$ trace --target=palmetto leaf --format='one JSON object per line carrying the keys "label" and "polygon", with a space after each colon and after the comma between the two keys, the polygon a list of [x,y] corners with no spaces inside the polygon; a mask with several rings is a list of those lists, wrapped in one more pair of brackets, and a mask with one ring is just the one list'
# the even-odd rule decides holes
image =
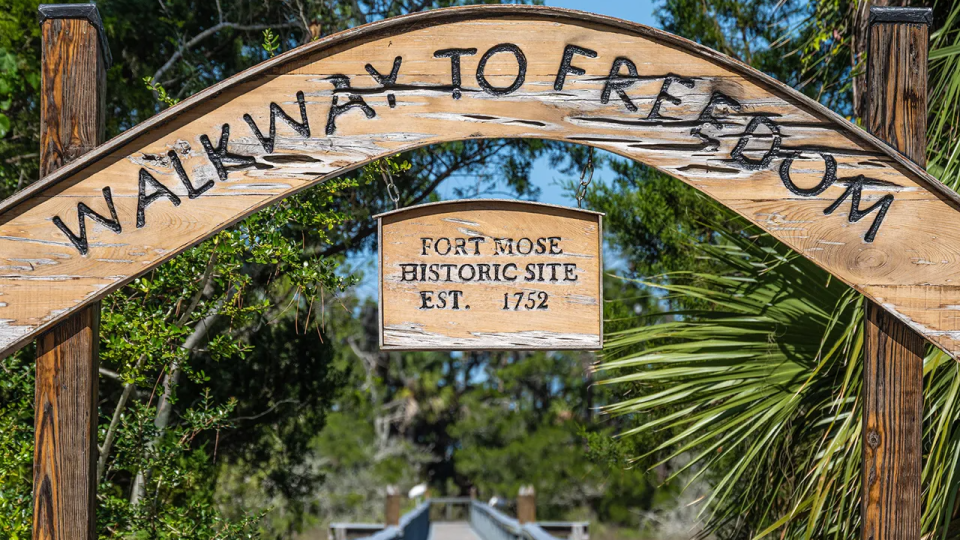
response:
{"label": "palmetto leaf", "polygon": [[[610,415],[634,415],[643,421],[621,437],[648,431],[660,433],[662,444],[648,451],[666,462],[685,455],[687,464],[673,471],[673,477],[710,478],[714,488],[704,507],[710,530],[735,528],[751,537],[858,539],[859,533],[862,325],[863,297],[767,237],[726,234],[717,245],[697,246],[704,256],[713,257],[733,270],[729,275],[672,275],[669,281],[643,282],[671,296],[690,297],[707,302],[708,309],[670,312],[664,322],[611,334],[598,370],[604,374],[603,383],[625,386],[631,391],[625,400],[605,407]],[[954,421],[960,414],[960,368],[947,356],[936,350],[926,359],[925,482],[924,532],[946,537],[957,501],[960,430]]]}
{"label": "palmetto leaf", "polygon": [[[701,253],[731,270],[723,275],[683,273],[641,283],[660,290],[665,300],[684,300],[680,304],[708,307],[662,314],[656,323],[607,335],[607,345],[598,367],[605,383],[622,387],[623,401],[606,406],[606,413],[636,418],[635,426],[620,436],[655,431],[664,443],[648,451],[662,460],[688,463],[675,473],[711,480],[714,492],[703,507],[708,530],[730,538],[859,539],[861,476],[861,416],[863,333],[863,297],[763,234],[749,236],[739,231],[726,233],[716,245],[697,246]],[[924,362],[923,471],[923,539],[960,538],[960,364],[932,347]],[[928,170],[953,189],[960,186],[960,3],[937,0],[939,29],[931,35],[929,75]],[[823,14],[845,20],[840,4],[817,3]],[[715,231],[732,226],[728,223],[712,226]]]}

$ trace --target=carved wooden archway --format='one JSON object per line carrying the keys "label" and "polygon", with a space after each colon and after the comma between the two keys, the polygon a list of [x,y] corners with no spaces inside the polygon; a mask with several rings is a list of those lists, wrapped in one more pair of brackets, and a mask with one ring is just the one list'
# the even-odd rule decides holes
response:
{"label": "carved wooden archway", "polygon": [[877,302],[956,358],[960,350],[960,197],[886,145],[815,102],[743,64],[676,36],[611,18],[556,9],[519,6],[486,6],[443,10],[386,20],[325,38],[268,61],[204,91],[132,129],[2,203],[0,213],[0,354],[9,354],[72,311],[99,298],[236,221],[288,195],[383,156],[438,142],[484,137],[531,137],[587,144],[657,167],[723,203]]}
{"label": "carved wooden archway", "polygon": [[[957,359],[960,355],[960,219],[960,197],[884,143],[797,92],[740,63],[678,37],[608,17],[556,9],[519,6],[486,6],[441,10],[383,21],[322,39],[239,74],[154,117],[43,179],[0,205],[0,358],[12,352],[72,313],[79,314],[46,335],[44,396],[38,395],[34,523],[60,536],[93,530],[94,481],[82,462],[96,452],[96,312],[80,309],[249,214],[289,195],[381,157],[429,144],[474,138],[530,137],[591,145],[651,165],[697,188],[748,219],[861,292]],[[864,538],[917,538],[919,533],[922,343],[900,323],[881,325],[868,309],[864,429]],[[924,65],[929,11],[889,9],[871,20],[900,27],[892,31],[871,29],[872,47],[899,55],[882,70],[901,78],[886,86],[901,102],[904,88],[916,95],[900,109],[922,115],[923,84],[910,85],[910,66]],[[98,26],[94,7],[52,6],[65,18],[87,17]],[[82,385],[59,363],[65,350],[64,365],[92,371]],[[878,130],[909,137],[902,125]]]}

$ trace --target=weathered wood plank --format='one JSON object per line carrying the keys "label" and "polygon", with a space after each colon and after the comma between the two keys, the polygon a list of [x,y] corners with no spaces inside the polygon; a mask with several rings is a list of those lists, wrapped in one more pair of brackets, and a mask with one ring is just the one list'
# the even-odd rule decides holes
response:
{"label": "weathered wood plank", "polygon": [[[38,338],[36,367],[33,538],[37,540],[91,540],[96,538],[96,491],[99,301],[74,312]],[[42,23],[41,126],[40,172],[42,176],[50,174],[69,162],[94,149],[102,139],[104,124],[103,107],[105,68],[98,29],[89,19],[77,17],[76,9],[67,15],[50,5],[41,8]],[[52,258],[15,257],[11,259],[23,269],[55,264]],[[99,20],[94,7],[80,7],[89,11],[94,22]],[[68,283],[63,283],[54,293],[62,297]]]}
{"label": "weathered wood plank", "polygon": [[[960,353],[960,198],[886,145],[808,99],[744,65],[675,36],[614,19],[563,10],[522,6],[483,6],[430,12],[381,22],[316,41],[221,83],[134,129],[0,206],[0,354],[16,349],[42,329],[245,216],[292,193],[380,157],[438,142],[484,137],[537,137],[592,145],[656,167],[696,187],[746,217],[865,294],[953,355]],[[461,55],[456,85],[450,49],[471,49]],[[79,233],[82,211],[86,237]],[[400,57],[395,79],[389,75]]]}
{"label": "weathered wood plank", "polygon": [[33,535],[34,540],[91,540],[96,538],[96,513],[97,407],[98,378],[99,302],[75,313],[39,337],[35,405],[35,425]]}
{"label": "weathered wood plank", "polygon": [[[864,400],[862,443],[863,450],[862,539],[867,540],[918,540],[921,534],[921,493],[923,396],[923,360],[926,344],[918,333],[868,299],[865,319]],[[900,9],[881,11],[874,7],[871,22],[866,95],[867,125],[871,132],[890,143],[919,165],[926,164],[927,70],[928,25],[914,20],[929,9]]]}

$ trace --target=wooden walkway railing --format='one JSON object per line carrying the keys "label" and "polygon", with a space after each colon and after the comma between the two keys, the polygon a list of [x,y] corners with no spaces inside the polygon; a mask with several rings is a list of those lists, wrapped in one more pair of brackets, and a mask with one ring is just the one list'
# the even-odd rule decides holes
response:
{"label": "wooden walkway railing", "polygon": [[[507,515],[488,504],[464,497],[460,498],[443,498],[429,499],[401,517],[396,525],[345,523],[331,523],[329,540],[589,540],[589,522],[541,522],[531,521],[523,522]],[[442,509],[443,521],[431,523],[432,508]],[[518,508],[518,515],[534,518],[534,509]],[[462,507],[455,513],[464,520],[452,521],[455,507]],[[389,501],[386,507],[396,506],[395,500],[392,505]],[[532,503],[532,491],[528,502]]]}

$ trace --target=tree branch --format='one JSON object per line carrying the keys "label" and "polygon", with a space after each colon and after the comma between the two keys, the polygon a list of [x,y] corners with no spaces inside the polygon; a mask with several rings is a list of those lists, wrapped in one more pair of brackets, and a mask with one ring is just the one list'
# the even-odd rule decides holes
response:
{"label": "tree branch", "polygon": [[301,402],[295,399],[286,399],[278,402],[263,412],[256,415],[250,416],[237,417],[229,420],[232,422],[235,422],[251,420],[255,420],[260,418],[272,412],[282,405],[287,404],[300,404]]}
{"label": "tree branch", "polygon": [[[115,437],[118,425],[127,402],[134,391],[136,386],[134,382],[130,382],[125,385],[112,418],[102,446],[99,449],[97,472],[98,483],[101,481],[106,470],[106,464],[110,454]],[[137,369],[145,358],[145,355],[141,355],[135,364],[134,369]],[[116,379],[120,380],[120,375],[114,372],[110,372]],[[108,370],[104,368],[100,368],[101,374]]]}
{"label": "tree branch", "polygon": [[270,28],[286,28],[299,26],[299,23],[284,23],[269,25],[262,24],[244,25],[238,23],[228,22],[221,22],[201,32],[182,45],[178,49],[167,61],[167,62],[156,71],[153,76],[153,81],[159,81],[162,74],[172,68],[179,59],[183,57],[184,52],[209,37],[222,30],[231,29],[242,31],[251,31],[264,30]]}
{"label": "tree branch", "polygon": [[[160,441],[168,426],[172,411],[174,395],[181,371],[179,361],[175,360],[170,365],[163,382],[163,393],[160,398],[154,422],[157,432],[156,436],[149,441],[147,445],[148,451],[152,451]],[[208,316],[203,319],[195,326],[193,331],[182,344],[181,348],[189,352],[194,350],[201,342],[218,317],[220,309],[236,293],[231,289],[218,303]],[[151,471],[141,469],[136,475],[131,493],[130,504],[135,507],[146,494],[146,485]]]}
{"label": "tree branch", "polygon": [[203,274],[199,282],[199,286],[197,291],[188,307],[177,321],[177,326],[181,326],[187,322],[193,313],[202,297],[206,292],[207,287],[210,283],[217,258],[217,251],[213,250],[209,258]]}

